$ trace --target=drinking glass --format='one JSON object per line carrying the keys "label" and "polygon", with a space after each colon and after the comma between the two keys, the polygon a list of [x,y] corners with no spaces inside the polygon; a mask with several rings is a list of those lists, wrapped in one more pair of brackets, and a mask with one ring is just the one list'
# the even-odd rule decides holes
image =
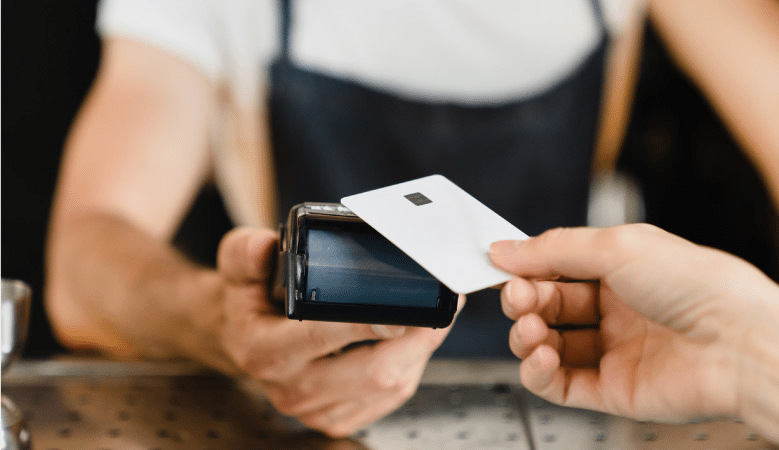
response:
{"label": "drinking glass", "polygon": [[[9,367],[20,354],[26,340],[28,331],[31,297],[31,288],[23,281],[2,279],[2,300],[0,312],[0,347],[2,351],[2,375],[6,374]],[[9,397],[3,394],[1,399],[2,405],[2,440],[3,449],[14,450],[26,450],[30,448],[30,435],[25,423],[23,414]]]}

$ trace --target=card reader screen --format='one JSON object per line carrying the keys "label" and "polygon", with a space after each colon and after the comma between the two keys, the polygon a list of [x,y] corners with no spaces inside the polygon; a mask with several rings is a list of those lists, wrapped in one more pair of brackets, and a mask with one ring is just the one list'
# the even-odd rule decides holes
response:
{"label": "card reader screen", "polygon": [[307,232],[307,255],[306,300],[318,302],[435,308],[440,294],[441,286],[439,281],[376,231],[369,227],[350,227],[346,230],[328,226],[309,228]]}

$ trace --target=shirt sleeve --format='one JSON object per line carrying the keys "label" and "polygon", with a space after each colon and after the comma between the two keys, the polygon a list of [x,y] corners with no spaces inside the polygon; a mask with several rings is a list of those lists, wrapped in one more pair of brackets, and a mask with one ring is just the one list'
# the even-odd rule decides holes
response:
{"label": "shirt sleeve", "polygon": [[220,78],[224,72],[224,58],[220,50],[219,33],[221,18],[219,0],[195,2],[184,0],[102,0],[99,5],[96,26],[96,31],[101,38],[112,37],[124,37],[142,42],[173,55],[193,65],[213,81]]}

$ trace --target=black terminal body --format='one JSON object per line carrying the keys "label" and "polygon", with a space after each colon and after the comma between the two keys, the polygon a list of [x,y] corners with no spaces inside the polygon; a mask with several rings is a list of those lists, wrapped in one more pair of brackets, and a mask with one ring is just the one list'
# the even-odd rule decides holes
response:
{"label": "black terminal body", "polygon": [[446,287],[399,249],[343,205],[326,203],[302,203],[291,208],[286,224],[280,226],[279,255],[272,295],[277,300],[285,299],[286,316],[291,319],[380,324],[442,328],[450,325],[457,309],[458,295]]}

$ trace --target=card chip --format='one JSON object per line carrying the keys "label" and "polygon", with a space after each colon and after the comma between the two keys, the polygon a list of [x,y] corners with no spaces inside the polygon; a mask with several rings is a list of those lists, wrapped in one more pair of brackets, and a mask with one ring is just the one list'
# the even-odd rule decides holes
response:
{"label": "card chip", "polygon": [[422,194],[418,192],[415,193],[408,194],[404,196],[404,197],[414,204],[420,206],[431,203],[433,202],[428,198]]}

